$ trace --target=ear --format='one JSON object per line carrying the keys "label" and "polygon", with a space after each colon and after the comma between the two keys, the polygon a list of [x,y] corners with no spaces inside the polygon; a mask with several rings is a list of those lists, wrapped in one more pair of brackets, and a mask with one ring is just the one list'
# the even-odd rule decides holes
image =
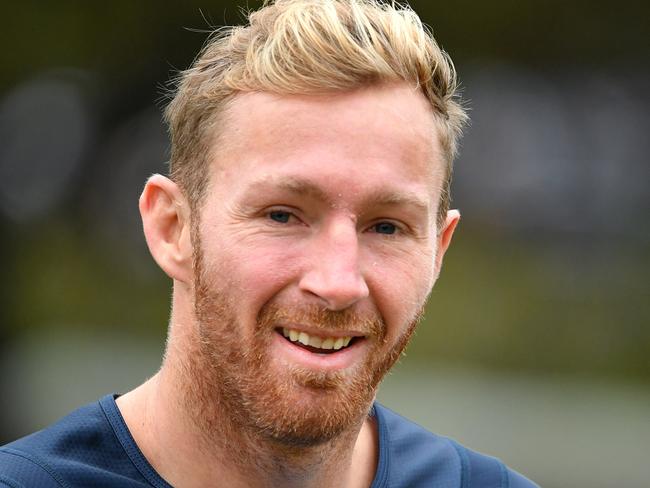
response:
{"label": "ear", "polygon": [[437,279],[440,273],[444,256],[451,242],[452,237],[460,219],[460,214],[458,210],[449,210],[446,219],[444,226],[438,236],[437,251],[435,259],[435,278]]}
{"label": "ear", "polygon": [[148,247],[155,261],[170,278],[190,285],[192,278],[192,249],[190,227],[190,216],[189,207],[179,187],[171,180],[159,174],[155,174],[148,179],[139,201],[139,207],[145,236]]}

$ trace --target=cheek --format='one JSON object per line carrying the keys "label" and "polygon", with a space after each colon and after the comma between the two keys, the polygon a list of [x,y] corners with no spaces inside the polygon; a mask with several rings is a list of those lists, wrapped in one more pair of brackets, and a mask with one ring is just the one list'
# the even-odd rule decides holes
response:
{"label": "cheek", "polygon": [[401,335],[421,311],[433,285],[434,275],[433,255],[429,252],[416,251],[398,256],[394,256],[389,260],[374,260],[371,264],[371,270],[367,275],[367,281],[377,307],[387,323],[388,329],[388,339],[392,342],[396,337]]}
{"label": "cheek", "polygon": [[236,239],[231,241],[221,238],[210,250],[204,249],[207,259],[212,264],[212,268],[221,278],[220,286],[226,294],[230,295],[237,304],[242,305],[252,314],[256,314],[261,307],[276,294],[295,280],[301,265],[300,255],[294,246],[288,246],[286,242],[281,245],[269,245],[269,241],[259,242],[252,240],[243,241]]}

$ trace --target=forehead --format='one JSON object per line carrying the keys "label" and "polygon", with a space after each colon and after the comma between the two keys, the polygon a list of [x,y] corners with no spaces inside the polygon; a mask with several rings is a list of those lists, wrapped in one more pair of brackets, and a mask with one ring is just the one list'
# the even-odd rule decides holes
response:
{"label": "forehead", "polygon": [[237,94],[230,103],[221,121],[212,155],[211,176],[218,180],[241,179],[279,181],[277,176],[285,174],[296,179],[331,179],[344,174],[347,181],[355,181],[357,186],[399,183],[395,178],[429,189],[437,189],[443,173],[443,159],[431,106],[422,93],[405,84],[366,88],[349,92],[312,95],[280,95],[263,92],[250,92]]}

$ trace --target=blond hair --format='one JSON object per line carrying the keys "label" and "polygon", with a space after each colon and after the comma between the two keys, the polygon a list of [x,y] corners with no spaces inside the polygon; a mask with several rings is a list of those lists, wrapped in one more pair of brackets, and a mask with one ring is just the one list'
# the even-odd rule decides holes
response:
{"label": "blond hair", "polygon": [[445,168],[437,222],[440,230],[450,204],[449,186],[459,138],[467,117],[456,95],[457,85],[455,70],[447,54],[440,49],[429,30],[409,7],[375,0],[277,0],[266,2],[260,10],[250,13],[248,25],[220,29],[213,34],[191,68],[179,74],[177,92],[165,112],[171,138],[170,174],[187,196],[194,214],[199,207],[207,188],[207,165],[214,137],[215,123],[228,101],[238,92],[263,91],[284,94],[304,94],[351,90],[368,85],[404,81],[420,89],[432,105],[445,161]]}

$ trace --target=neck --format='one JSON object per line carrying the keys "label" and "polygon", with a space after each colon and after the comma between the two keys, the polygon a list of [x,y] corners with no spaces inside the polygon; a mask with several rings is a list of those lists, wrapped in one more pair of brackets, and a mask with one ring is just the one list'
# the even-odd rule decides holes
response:
{"label": "neck", "polygon": [[227,405],[213,396],[206,403],[201,386],[187,381],[187,363],[172,350],[168,350],[164,365],[159,373],[140,387],[118,399],[118,405],[134,438],[145,456],[162,477],[175,487],[200,487],[223,486],[226,479],[229,487],[316,487],[323,488],[336,487],[357,488],[370,486],[375,473],[377,440],[374,421],[362,412],[358,422],[332,440],[316,445],[289,445],[267,438],[241,425],[234,425]]}

